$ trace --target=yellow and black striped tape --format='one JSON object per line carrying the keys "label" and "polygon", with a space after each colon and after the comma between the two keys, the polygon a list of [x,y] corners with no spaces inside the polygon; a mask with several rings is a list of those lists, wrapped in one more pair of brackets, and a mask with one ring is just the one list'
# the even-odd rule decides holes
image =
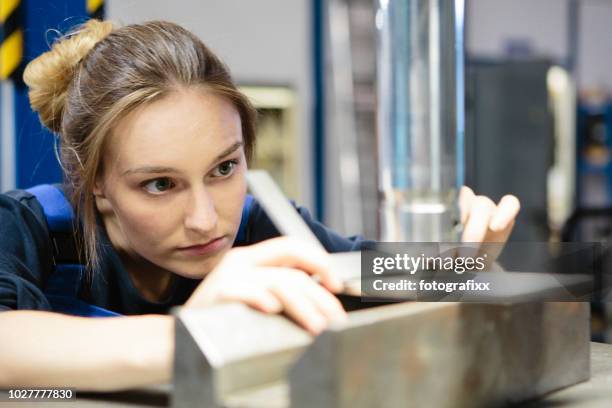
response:
{"label": "yellow and black striped tape", "polygon": [[104,18],[104,0],[86,0],[86,6],[87,12],[90,18],[101,20],[105,19]]}
{"label": "yellow and black striped tape", "polygon": [[19,11],[21,0],[0,0],[0,80],[8,79],[19,67],[23,58],[23,51],[24,45],[23,30],[20,23]]}

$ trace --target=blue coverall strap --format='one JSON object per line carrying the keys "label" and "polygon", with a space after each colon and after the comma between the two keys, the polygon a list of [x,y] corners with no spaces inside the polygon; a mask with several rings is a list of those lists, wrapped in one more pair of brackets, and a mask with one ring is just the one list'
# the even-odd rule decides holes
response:
{"label": "blue coverall strap", "polygon": [[43,208],[47,223],[51,232],[72,232],[73,226],[74,213],[72,207],[67,199],[59,188],[53,185],[47,184],[42,184],[26,189],[26,191],[35,196],[38,200]]}
{"label": "blue coverall strap", "polygon": [[237,236],[235,240],[235,244],[245,244],[247,240],[247,233],[248,221],[250,216],[250,212],[255,198],[251,195],[247,194],[244,202],[241,219],[240,225]]}
{"label": "blue coverall strap", "polygon": [[78,264],[57,264],[54,268],[53,273],[49,276],[44,289],[45,294],[50,294],[60,296],[75,296],[80,289],[82,280],[85,270],[84,265]]}
{"label": "blue coverall strap", "polygon": [[103,317],[122,316],[112,311],[90,304],[78,299],[77,295],[80,289],[85,270],[84,265],[78,264],[57,264],[48,281],[44,291],[45,295],[52,307],[53,311],[66,314],[85,317]]}
{"label": "blue coverall strap", "polygon": [[85,272],[85,266],[81,264],[59,261],[60,257],[56,251],[60,248],[66,248],[66,246],[57,246],[58,239],[61,235],[65,239],[67,235],[72,241],[74,232],[73,227],[74,213],[69,201],[58,187],[50,184],[44,184],[25,189],[38,200],[43,210],[49,230],[50,237],[54,244],[54,263],[53,271],[47,281],[43,291],[52,308],[56,312],[85,317],[108,317],[121,315],[106,309],[87,303],[77,298],[82,284],[82,280]]}
{"label": "blue coverall strap", "polygon": [[85,317],[120,317],[122,315],[100,307],[86,303],[86,302],[68,296],[46,295],[47,298],[51,304],[54,312],[67,314],[69,315]]}

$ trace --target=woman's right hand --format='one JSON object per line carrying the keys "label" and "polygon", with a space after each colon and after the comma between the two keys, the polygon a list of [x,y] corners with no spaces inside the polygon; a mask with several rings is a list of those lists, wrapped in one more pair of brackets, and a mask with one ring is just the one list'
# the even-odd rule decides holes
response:
{"label": "woman's right hand", "polygon": [[204,307],[227,301],[239,301],[265,313],[285,313],[312,334],[319,334],[330,321],[342,320],[346,319],[346,313],[338,300],[331,292],[338,293],[342,288],[342,282],[333,275],[330,269],[331,262],[330,255],[322,250],[292,237],[279,237],[248,246],[231,249],[214,269],[209,273],[187,301],[185,307]]}

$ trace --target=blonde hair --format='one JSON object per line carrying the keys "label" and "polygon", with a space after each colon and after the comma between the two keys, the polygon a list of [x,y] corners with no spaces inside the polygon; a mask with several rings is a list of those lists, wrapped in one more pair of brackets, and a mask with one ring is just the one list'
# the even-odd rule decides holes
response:
{"label": "blonde hair", "polygon": [[93,195],[94,185],[101,168],[103,148],[117,121],[139,106],[157,99],[181,87],[199,86],[224,97],[232,103],[240,115],[246,157],[250,160],[255,142],[256,112],[245,96],[237,90],[228,69],[195,35],[175,24],[163,21],[154,21],[116,28],[108,21],[89,20],[54,44],[50,50],[29,63],[24,72],[24,81],[28,85],[30,101],[33,110],[38,112],[42,123],[59,137],[60,143],[59,157],[77,216],[83,221],[82,235],[78,239],[84,249],[88,270],[93,271],[98,267],[100,259],[96,222],[97,212]]}

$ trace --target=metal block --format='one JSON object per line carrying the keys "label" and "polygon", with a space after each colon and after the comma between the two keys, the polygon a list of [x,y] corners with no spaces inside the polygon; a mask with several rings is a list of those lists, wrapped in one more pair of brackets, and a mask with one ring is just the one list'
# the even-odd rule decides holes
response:
{"label": "metal block", "polygon": [[500,305],[445,303],[401,303],[350,312],[348,322],[332,325],[315,339],[283,317],[264,315],[240,305],[230,304],[202,310],[182,310],[177,314],[174,407],[198,406],[213,407],[398,407],[473,407],[499,405],[531,399],[589,378],[589,307],[587,303],[531,303]]}
{"label": "metal block", "polygon": [[531,303],[507,305],[464,304],[454,303],[418,304],[404,303],[355,312],[346,327],[334,327],[320,335],[292,368],[289,375],[290,402],[292,407],[451,407],[488,407],[528,400],[589,378],[589,307],[587,303]]}
{"label": "metal block", "polygon": [[176,316],[173,407],[221,407],[226,406],[225,401],[230,394],[270,384],[283,379],[286,369],[295,359],[300,351],[312,342],[312,338],[308,333],[284,317],[277,315],[266,315],[253,310],[242,304],[231,303],[208,308],[198,309],[179,309]]}

